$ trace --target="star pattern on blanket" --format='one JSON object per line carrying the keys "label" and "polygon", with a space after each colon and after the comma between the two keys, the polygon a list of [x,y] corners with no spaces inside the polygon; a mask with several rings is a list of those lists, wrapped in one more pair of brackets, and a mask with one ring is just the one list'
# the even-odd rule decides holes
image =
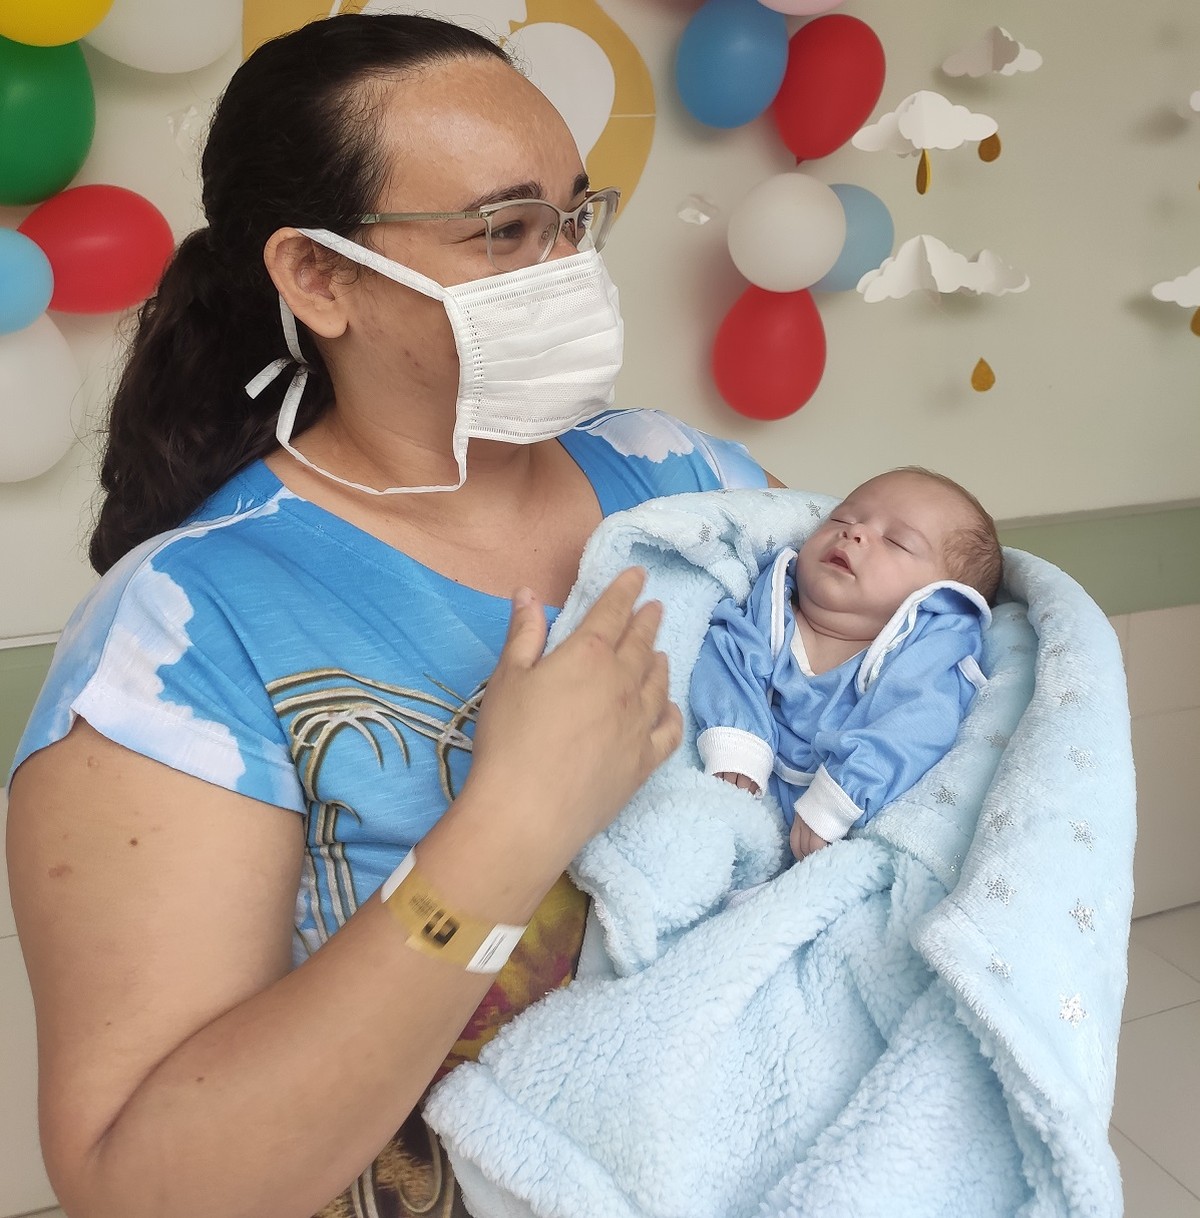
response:
{"label": "star pattern on blanket", "polygon": [[987,971],[1003,980],[1009,980],[1012,974],[1012,970],[1010,965],[998,956],[993,955]]}
{"label": "star pattern on blanket", "polygon": [[709,522],[702,522],[699,532],[699,539],[701,543],[708,543],[712,537],[712,530]]}
{"label": "star pattern on blanket", "polygon": [[1009,742],[1009,737],[1005,734],[998,731],[994,731],[985,737],[986,742],[993,747],[999,749],[1006,747]]}
{"label": "star pattern on blanket", "polygon": [[807,504],[808,511],[814,518],[818,519],[823,515],[821,508],[814,502],[810,500]]}
{"label": "star pattern on blanket", "polygon": [[1090,751],[1077,747],[1073,747],[1068,750],[1069,758],[1079,771],[1083,771],[1096,768],[1096,763]]}
{"label": "star pattern on blanket", "polygon": [[1081,995],[1075,994],[1070,996],[1060,995],[1060,1018],[1077,1029],[1083,1020],[1087,1017],[1087,1013],[1082,1004]]}
{"label": "star pattern on blanket", "polygon": [[998,809],[989,813],[985,820],[986,826],[992,830],[999,830],[1013,827],[1015,820],[1011,812],[1006,809]]}
{"label": "star pattern on blanket", "polygon": [[957,795],[955,791],[943,784],[936,793],[936,800],[938,804],[956,806],[957,804]]}
{"label": "star pattern on blanket", "polygon": [[1095,931],[1093,916],[1095,911],[1093,907],[1084,906],[1081,900],[1077,899],[1075,906],[1069,912],[1077,923],[1081,932],[1088,930]]}
{"label": "star pattern on blanket", "polygon": [[1094,849],[1095,838],[1089,822],[1085,820],[1070,821],[1074,842],[1085,846],[1090,851]]}
{"label": "star pattern on blanket", "polygon": [[1064,642],[1057,642],[1046,647],[1043,654],[1047,657],[1059,657],[1067,653],[1069,649],[1068,644]]}
{"label": "star pattern on blanket", "polygon": [[986,892],[989,899],[998,900],[1007,906],[1015,892],[1013,888],[1003,876],[995,876],[987,883]]}
{"label": "star pattern on blanket", "polygon": [[1082,695],[1076,689],[1066,689],[1059,696],[1059,702],[1060,706],[1077,705],[1083,702]]}

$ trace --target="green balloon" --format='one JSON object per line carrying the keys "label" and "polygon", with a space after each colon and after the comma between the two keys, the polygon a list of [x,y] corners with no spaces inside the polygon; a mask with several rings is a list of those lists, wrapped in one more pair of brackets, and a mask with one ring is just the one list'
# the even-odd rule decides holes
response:
{"label": "green balloon", "polygon": [[95,98],[90,76],[79,42],[46,48],[21,44],[0,36],[0,205],[24,205],[40,202],[62,191],[79,170],[89,152],[95,129]]}

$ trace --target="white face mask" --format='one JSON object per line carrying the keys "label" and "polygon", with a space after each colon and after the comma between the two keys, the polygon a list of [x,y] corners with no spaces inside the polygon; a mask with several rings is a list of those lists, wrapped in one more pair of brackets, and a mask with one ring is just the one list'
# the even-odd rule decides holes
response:
{"label": "white face mask", "polygon": [[445,486],[371,488],[336,476],[310,462],[289,442],[309,370],[299,349],[294,316],[280,297],[281,316],[291,359],[274,360],[245,387],[252,398],[294,361],[298,366],[280,409],[276,435],[281,446],[306,466],[339,483],[374,495],[457,490],[465,481],[468,440],[475,438],[526,444],[552,439],[611,405],[622,358],[623,332],[616,290],[597,252],[592,250],[448,287],[327,230],[299,229],[305,237],[444,304],[461,364],[452,449],[458,468],[458,483]]}

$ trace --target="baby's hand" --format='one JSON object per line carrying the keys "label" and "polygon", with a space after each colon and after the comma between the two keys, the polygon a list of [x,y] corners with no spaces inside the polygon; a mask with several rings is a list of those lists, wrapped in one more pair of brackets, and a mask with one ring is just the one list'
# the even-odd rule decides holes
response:
{"label": "baby's hand", "polygon": [[818,836],[800,817],[796,815],[790,834],[790,843],[793,854],[798,859],[802,859],[829,844],[826,840]]}
{"label": "baby's hand", "polygon": [[740,788],[748,791],[755,796],[760,795],[760,789],[757,783],[745,775],[733,772],[717,772],[715,776]]}

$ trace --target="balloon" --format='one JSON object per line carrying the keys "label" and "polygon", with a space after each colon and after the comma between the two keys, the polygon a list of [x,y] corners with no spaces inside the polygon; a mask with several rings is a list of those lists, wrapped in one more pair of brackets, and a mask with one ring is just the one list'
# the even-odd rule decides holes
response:
{"label": "balloon", "polygon": [[222,56],[241,36],[243,0],[119,0],[107,17],[85,38],[89,44],[107,56],[133,67],[157,73],[181,73],[207,66]]}
{"label": "balloon", "polygon": [[14,230],[0,228],[0,335],[26,329],[48,308],[53,289],[53,275],[49,261],[41,249],[29,238]]}
{"label": "balloon", "polygon": [[0,37],[0,205],[17,206],[38,202],[62,190],[78,172],[90,149],[95,129],[95,102],[91,79],[81,49],[77,43],[59,47],[31,47]]}
{"label": "balloon", "polygon": [[23,44],[42,46],[57,46],[79,40],[101,21],[111,6],[114,0],[35,0],[31,3],[18,1],[0,6],[0,35]]}
{"label": "balloon", "polygon": [[784,143],[800,161],[825,157],[850,139],[869,117],[882,92],[885,72],[885,59],[882,45],[872,29],[858,18],[835,14],[818,17],[800,27],[790,40],[785,74],[771,111]]}
{"label": "balloon", "polygon": [[878,267],[891,254],[894,241],[894,225],[886,205],[868,189],[852,184],[834,184],[830,188],[841,202],[846,222],[846,236],[840,255],[828,273],[811,285],[814,291],[843,291],[855,288],[863,274]]}
{"label": "balloon", "polygon": [[819,383],[825,367],[826,339],[820,316],[810,292],[773,293],[751,285],[734,304],[717,331],[711,362],[716,386],[728,404],[741,415],[762,420],[778,419],[796,411],[807,402]]}
{"label": "balloon", "polygon": [[168,223],[155,206],[132,190],[110,185],[87,185],[69,189],[39,205],[19,226],[19,231],[34,240],[47,255],[54,272],[54,290],[50,308],[75,313],[104,313],[119,310],[140,302],[152,293],[175,244]]}
{"label": "balloon", "polygon": [[758,0],[767,8],[789,15],[799,15],[808,16],[825,12],[837,6],[842,0]]}
{"label": "balloon", "polygon": [[846,238],[846,218],[837,195],[829,186],[807,175],[790,171],[767,179],[755,186],[730,213],[727,235],[729,252],[740,273],[752,283],[771,292],[793,292],[807,287],[825,275],[836,263]]}
{"label": "balloon", "polygon": [[686,25],[676,53],[675,72],[678,91],[684,106],[701,122],[721,129],[741,126],[763,113],[776,94],[786,68],[788,43],[785,17],[764,8],[757,0],[707,0]]}
{"label": "balloon", "polygon": [[75,440],[71,407],[82,386],[82,376],[67,341],[48,316],[42,315],[24,330],[0,336],[0,434],[5,438],[0,447],[0,482],[15,482],[36,477],[52,467],[63,457]]}

